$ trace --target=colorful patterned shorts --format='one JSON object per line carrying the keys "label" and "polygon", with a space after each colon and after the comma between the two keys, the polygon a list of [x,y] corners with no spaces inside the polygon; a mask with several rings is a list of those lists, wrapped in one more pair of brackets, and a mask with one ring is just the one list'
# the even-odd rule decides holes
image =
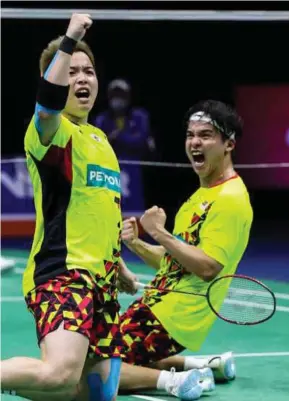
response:
{"label": "colorful patterned shorts", "polygon": [[69,270],[65,274],[58,276],[44,284],[38,286],[26,296],[26,301],[28,308],[33,315],[36,323],[38,345],[47,334],[57,329],[63,321],[64,329],[80,333],[87,337],[89,341],[88,357],[96,356],[101,358],[116,357],[122,357],[123,346],[119,323],[119,305],[117,301],[113,299],[107,301],[108,297],[107,293],[94,282],[88,272],[79,270]]}
{"label": "colorful patterned shorts", "polygon": [[125,348],[125,356],[122,361],[132,364],[145,366],[152,362],[155,362],[177,354],[183,351],[185,348],[176,342],[168,333],[151,311],[149,307],[142,303],[140,298],[134,302],[120,318],[122,336]]}

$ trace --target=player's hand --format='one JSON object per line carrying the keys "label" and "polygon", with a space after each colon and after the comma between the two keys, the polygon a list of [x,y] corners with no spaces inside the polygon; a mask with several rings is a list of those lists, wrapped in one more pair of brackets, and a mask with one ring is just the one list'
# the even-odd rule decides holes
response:
{"label": "player's hand", "polygon": [[77,41],[81,40],[84,36],[87,30],[88,29],[89,29],[92,24],[92,20],[90,15],[88,14],[78,14],[76,13],[72,15],[66,34],[69,37]]}
{"label": "player's hand", "polygon": [[136,275],[129,270],[122,259],[120,260],[119,269],[119,273],[117,281],[117,287],[119,291],[120,292],[124,292],[128,294],[133,295],[137,292],[138,288],[136,282],[137,284],[137,279]]}
{"label": "player's hand", "polygon": [[153,207],[147,210],[143,215],[140,220],[140,222],[145,231],[149,234],[153,236],[154,233],[159,229],[163,229],[165,225],[166,219],[167,218],[165,213],[163,209],[156,206],[153,206]]}
{"label": "player's hand", "polygon": [[131,217],[130,219],[124,220],[123,225],[121,236],[121,238],[124,242],[131,243],[138,238],[139,233],[138,232],[138,227],[137,222],[135,217]]}

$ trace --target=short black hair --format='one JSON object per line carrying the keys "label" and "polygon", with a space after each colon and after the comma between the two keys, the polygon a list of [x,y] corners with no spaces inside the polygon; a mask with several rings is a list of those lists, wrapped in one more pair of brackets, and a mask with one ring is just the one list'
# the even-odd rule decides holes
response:
{"label": "short black hair", "polygon": [[242,136],[243,127],[243,123],[241,118],[234,109],[230,106],[220,101],[214,100],[205,100],[199,102],[194,105],[186,112],[185,117],[185,122],[186,130],[188,125],[190,116],[197,112],[201,111],[210,116],[212,120],[216,121],[217,125],[221,128],[220,132],[224,140],[229,138],[231,133],[234,132],[236,139]]}

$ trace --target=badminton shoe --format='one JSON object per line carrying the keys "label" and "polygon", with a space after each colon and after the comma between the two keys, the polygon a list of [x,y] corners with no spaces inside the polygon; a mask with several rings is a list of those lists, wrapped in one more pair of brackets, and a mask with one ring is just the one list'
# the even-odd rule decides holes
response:
{"label": "badminton shoe", "polygon": [[176,372],[173,367],[170,372],[170,376],[166,384],[165,388],[168,393],[177,397],[183,400],[195,400],[199,399],[204,392],[210,392],[214,390],[215,386],[213,374],[212,370],[209,368],[199,369],[195,369],[189,370],[185,372]]}
{"label": "badminton shoe", "polygon": [[236,377],[236,367],[234,359],[232,352],[226,352],[226,353],[219,355],[221,356],[214,357],[209,360],[208,366],[212,369],[216,382],[222,382],[234,380]]}

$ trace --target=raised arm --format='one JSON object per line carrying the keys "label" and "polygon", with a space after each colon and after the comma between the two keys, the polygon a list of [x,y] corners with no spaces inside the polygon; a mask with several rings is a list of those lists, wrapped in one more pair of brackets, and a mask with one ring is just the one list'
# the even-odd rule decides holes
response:
{"label": "raised arm", "polygon": [[46,71],[41,71],[42,77],[39,86],[37,96],[37,101],[35,111],[35,123],[42,145],[49,145],[53,138],[60,124],[60,116],[65,106],[69,91],[69,74],[71,59],[77,41],[82,39],[85,34],[87,29],[91,26],[92,22],[88,14],[73,14],[70,21],[66,34],[63,39],[58,50]]}

